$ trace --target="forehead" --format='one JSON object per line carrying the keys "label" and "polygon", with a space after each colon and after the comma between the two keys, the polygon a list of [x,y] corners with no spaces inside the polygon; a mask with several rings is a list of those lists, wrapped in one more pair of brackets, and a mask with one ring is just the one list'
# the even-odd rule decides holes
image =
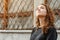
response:
{"label": "forehead", "polygon": [[38,8],[42,7],[46,7],[43,5],[39,5]]}

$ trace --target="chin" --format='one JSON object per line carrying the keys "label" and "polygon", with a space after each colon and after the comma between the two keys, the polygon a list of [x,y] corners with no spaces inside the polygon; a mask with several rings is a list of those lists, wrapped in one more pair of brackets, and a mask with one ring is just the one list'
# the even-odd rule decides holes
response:
{"label": "chin", "polygon": [[44,17],[46,16],[44,15],[38,15],[37,17],[39,18]]}

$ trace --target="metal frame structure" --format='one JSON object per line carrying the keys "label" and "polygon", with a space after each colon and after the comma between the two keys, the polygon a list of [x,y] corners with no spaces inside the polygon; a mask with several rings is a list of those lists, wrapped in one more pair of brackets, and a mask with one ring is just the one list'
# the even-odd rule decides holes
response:
{"label": "metal frame structure", "polygon": [[[22,10],[19,12],[12,13],[14,12],[10,13],[8,13],[9,9],[11,8],[9,6],[9,8],[8,10],[9,1],[11,0],[7,1],[9,0],[3,0],[3,7],[2,10],[3,8],[3,13],[0,13],[0,18],[3,19],[3,23],[1,24],[3,24],[2,28],[0,28],[1,29],[5,30],[6,28],[7,30],[8,22],[8,18],[15,18],[16,16],[17,15],[19,17],[27,17],[32,16],[33,18],[33,11],[25,11],[23,12]],[[31,4],[32,1],[31,0],[27,8],[28,10],[29,8],[30,3],[33,7],[34,4]],[[21,1],[20,5],[19,5],[17,10],[19,10],[19,7],[23,1]],[[22,7],[23,10],[25,5]],[[11,5],[10,6],[12,5],[12,2]],[[15,0],[13,0],[13,1],[14,1]],[[18,0],[18,1],[19,1],[20,0]],[[17,1],[16,2],[17,4]],[[26,2],[25,3],[26,5]],[[1,3],[0,2],[0,4],[1,4]],[[15,7],[14,6],[14,8],[15,8]],[[13,8],[13,10],[14,10],[14,9]],[[16,14],[16,13],[17,13],[17,14]]]}

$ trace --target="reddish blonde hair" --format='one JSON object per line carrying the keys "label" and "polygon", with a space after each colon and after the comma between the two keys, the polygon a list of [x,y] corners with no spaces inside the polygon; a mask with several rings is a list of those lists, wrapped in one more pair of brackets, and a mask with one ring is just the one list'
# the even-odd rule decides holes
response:
{"label": "reddish blonde hair", "polygon": [[[46,22],[44,26],[43,28],[42,26],[43,33],[47,33],[49,27],[54,27],[54,15],[55,15],[53,11],[51,9],[47,4],[40,4],[43,5],[46,7],[47,13],[47,14],[45,18],[45,22]],[[37,29],[40,25],[39,20],[37,16],[36,18],[36,23]]]}

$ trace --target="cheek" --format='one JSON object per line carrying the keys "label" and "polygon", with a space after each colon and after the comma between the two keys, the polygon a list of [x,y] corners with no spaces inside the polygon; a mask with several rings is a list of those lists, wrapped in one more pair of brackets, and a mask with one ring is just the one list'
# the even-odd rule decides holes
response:
{"label": "cheek", "polygon": [[47,13],[45,9],[41,9],[40,15],[46,15],[46,13]]}
{"label": "cheek", "polygon": [[39,13],[37,9],[36,14],[36,16],[40,15],[40,11]]}
{"label": "cheek", "polygon": [[46,16],[46,10],[44,9],[39,10],[41,11],[36,10],[36,16],[40,16],[38,15],[42,16]]}

